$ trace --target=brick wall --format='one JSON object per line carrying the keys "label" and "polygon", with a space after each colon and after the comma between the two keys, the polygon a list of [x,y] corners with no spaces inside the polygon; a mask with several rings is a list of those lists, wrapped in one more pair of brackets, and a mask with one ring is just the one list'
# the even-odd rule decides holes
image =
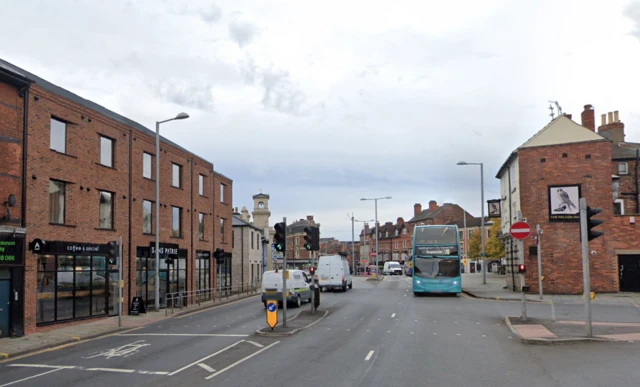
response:
{"label": "brick wall", "polygon": [[[83,106],[60,97],[37,86],[32,86],[29,115],[27,200],[27,239],[57,240],[90,243],[104,243],[123,237],[123,277],[125,281],[124,297],[127,302],[136,294],[136,246],[147,246],[155,240],[155,136],[132,128]],[[232,181],[221,175],[214,175],[212,164],[164,141],[161,145],[160,168],[160,243],[176,243],[189,252],[187,260],[187,289],[194,289],[195,250],[213,251],[215,246],[220,246],[231,252],[231,209]],[[26,255],[25,272],[25,333],[49,329],[36,326],[37,256],[28,251]],[[56,179],[66,182],[66,210],[64,225],[50,224],[49,179]],[[99,190],[112,191],[114,207],[114,228],[109,230],[99,228]],[[67,122],[66,152],[62,153],[50,149],[51,116]],[[100,165],[100,134],[114,140],[114,167]],[[142,207],[144,199],[153,203],[153,216],[151,233],[143,233]],[[182,232],[180,237],[172,237],[172,206],[182,208],[181,225]],[[143,178],[143,151],[152,154],[152,179]],[[172,187],[172,162],[182,166],[182,183],[180,188]],[[198,234],[198,213],[205,213],[205,238],[201,241]],[[226,218],[225,230],[227,237],[225,243],[220,242],[218,217]],[[225,203],[217,204],[220,181],[226,184]],[[198,193],[198,174],[204,174],[204,196]],[[216,268],[211,264],[212,278]]]}
{"label": "brick wall", "polygon": [[[611,168],[611,174],[619,176],[619,190],[618,199],[623,199],[624,209],[624,214],[637,214],[638,212],[636,204],[636,196],[637,188],[635,172],[636,165],[636,161],[631,159],[632,160],[613,160]],[[619,174],[619,164],[626,161],[628,170],[628,174]]]}
{"label": "brick wall", "polygon": [[[19,89],[10,85],[0,82],[0,218],[6,216],[7,212],[3,204],[7,199],[10,194],[15,194],[18,204],[22,205],[22,168],[23,126],[24,108],[23,110],[24,99],[19,97]],[[12,218],[21,218],[21,208],[17,207],[12,209]],[[0,224],[5,223],[0,219]]]}
{"label": "brick wall", "polygon": [[[232,252],[232,227],[233,205],[232,195],[233,181],[227,177],[214,171],[212,176],[213,184],[212,190],[213,206],[213,218],[214,222],[213,229],[213,249],[222,248],[226,252]],[[217,268],[214,260],[212,260],[211,271],[211,276],[217,278]],[[224,231],[221,230],[221,219],[224,219]],[[233,257],[232,260],[235,261],[237,257]],[[215,284],[217,288],[217,281]]]}
{"label": "brick wall", "polygon": [[[617,262],[613,249],[613,240],[615,233],[613,218],[611,172],[611,141],[597,141],[572,144],[520,149],[519,154],[522,213],[532,227],[539,223],[543,229],[542,244],[542,262],[545,293],[580,294],[583,288],[581,252],[579,230],[579,223],[549,222],[549,200],[548,185],[560,185],[581,184],[581,195],[587,199],[588,205],[605,209],[597,218],[604,220],[604,225],[598,229],[604,230],[605,235],[591,242],[590,249],[599,253],[590,260],[592,291],[599,292],[618,292]],[[524,241],[524,255],[527,266],[526,283],[531,286],[531,292],[538,292],[537,254],[529,254],[531,246],[535,245],[536,241],[532,237]]]}

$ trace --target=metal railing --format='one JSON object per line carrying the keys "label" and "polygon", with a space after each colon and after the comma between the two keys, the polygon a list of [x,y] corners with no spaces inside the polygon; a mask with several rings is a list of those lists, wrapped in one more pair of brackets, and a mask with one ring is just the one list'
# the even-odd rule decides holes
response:
{"label": "metal railing", "polygon": [[164,299],[165,311],[165,315],[173,314],[177,311],[201,306],[203,304],[213,304],[216,300],[229,299],[233,297],[239,298],[244,295],[251,295],[261,292],[261,282],[257,281],[253,281],[248,283],[232,285],[219,288],[202,289],[169,293],[166,293]]}

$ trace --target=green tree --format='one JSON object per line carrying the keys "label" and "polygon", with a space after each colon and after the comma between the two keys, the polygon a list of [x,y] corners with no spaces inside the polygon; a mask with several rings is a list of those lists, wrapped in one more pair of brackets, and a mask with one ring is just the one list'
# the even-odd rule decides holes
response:
{"label": "green tree", "polygon": [[474,230],[471,237],[468,241],[469,241],[468,252],[468,258],[475,260],[481,258],[481,235],[479,230]]}
{"label": "green tree", "polygon": [[498,239],[498,235],[501,229],[501,219],[495,219],[493,225],[490,230],[490,237],[486,244],[485,251],[487,258],[498,259],[502,258],[505,254],[504,250],[504,246],[500,240]]}
{"label": "green tree", "polygon": [[[498,235],[501,228],[501,219],[496,219],[490,230],[490,237],[485,240],[485,253],[487,259],[501,259],[504,255],[504,247],[498,238]],[[476,260],[481,258],[482,248],[481,234],[479,229],[473,231],[473,233],[469,241],[468,255],[470,259]]]}

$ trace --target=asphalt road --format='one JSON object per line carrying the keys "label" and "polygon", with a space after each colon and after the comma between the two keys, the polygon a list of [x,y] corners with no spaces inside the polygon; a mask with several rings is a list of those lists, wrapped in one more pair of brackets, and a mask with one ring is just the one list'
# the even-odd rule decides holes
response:
{"label": "asphalt road", "polygon": [[[328,308],[331,312],[325,319],[292,337],[267,338],[254,336],[255,329],[266,325],[263,305],[255,298],[155,324],[126,334],[115,335],[0,364],[0,385],[35,385],[62,386],[86,384],[94,386],[131,385],[173,386],[177,384],[235,386],[456,386],[634,386],[640,385],[640,374],[636,358],[640,343],[586,343],[561,346],[534,346],[522,344],[514,338],[502,319],[503,315],[520,315],[519,303],[478,300],[462,297],[414,297],[410,289],[409,277],[390,277],[380,282],[367,282],[359,278],[354,280],[354,288],[346,293],[323,293],[321,309]],[[549,317],[549,305],[529,305],[528,312],[531,317]],[[581,309],[559,306],[564,318],[581,319]]]}

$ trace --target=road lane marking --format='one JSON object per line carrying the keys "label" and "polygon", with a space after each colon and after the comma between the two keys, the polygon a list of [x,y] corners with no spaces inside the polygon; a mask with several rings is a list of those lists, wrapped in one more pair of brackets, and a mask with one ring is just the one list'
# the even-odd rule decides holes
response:
{"label": "road lane marking", "polygon": [[58,367],[60,368],[53,369],[39,374],[33,375],[29,377],[15,381],[1,385],[0,386],[1,387],[3,387],[19,383],[28,380],[32,379],[51,373],[65,369],[64,367]]}
{"label": "road lane marking", "polygon": [[254,345],[260,348],[262,348],[265,346],[263,345],[253,341],[248,341],[246,342]]}
{"label": "road lane marking", "polygon": [[393,313],[391,316],[391,318],[394,318],[396,315],[396,313]]}
{"label": "road lane marking", "polygon": [[199,363],[217,355],[237,345],[245,341],[246,340],[241,340],[239,341],[234,343],[214,353],[194,362],[177,370],[170,373],[169,372],[169,376],[172,376],[178,373]]}
{"label": "road lane marking", "polygon": [[100,371],[109,372],[128,373],[132,373],[136,372],[136,370],[126,369],[106,368],[87,368],[84,370],[89,371]]}
{"label": "road lane marking", "polygon": [[203,363],[198,363],[198,367],[199,366],[209,372],[212,373],[216,372],[216,370],[207,365]]}
{"label": "road lane marking", "polygon": [[193,333],[195,334],[187,333],[141,333],[137,334],[133,333],[134,334],[121,334],[118,336],[177,336],[200,337],[245,337],[250,336],[247,334],[201,334]]}
{"label": "road lane marking", "polygon": [[211,379],[216,376],[220,374],[253,357],[261,353],[262,352],[267,350],[277,344],[281,341],[277,341],[273,343],[242,359],[241,359],[217,372],[205,378],[207,380]]}
{"label": "road lane marking", "polygon": [[365,361],[369,361],[373,355],[375,351],[374,350],[370,350],[366,357],[365,356]]}
{"label": "road lane marking", "polygon": [[74,366],[68,366],[54,365],[34,364],[10,364],[7,366],[16,367],[22,367],[43,368],[65,368],[72,369],[76,367]]}

